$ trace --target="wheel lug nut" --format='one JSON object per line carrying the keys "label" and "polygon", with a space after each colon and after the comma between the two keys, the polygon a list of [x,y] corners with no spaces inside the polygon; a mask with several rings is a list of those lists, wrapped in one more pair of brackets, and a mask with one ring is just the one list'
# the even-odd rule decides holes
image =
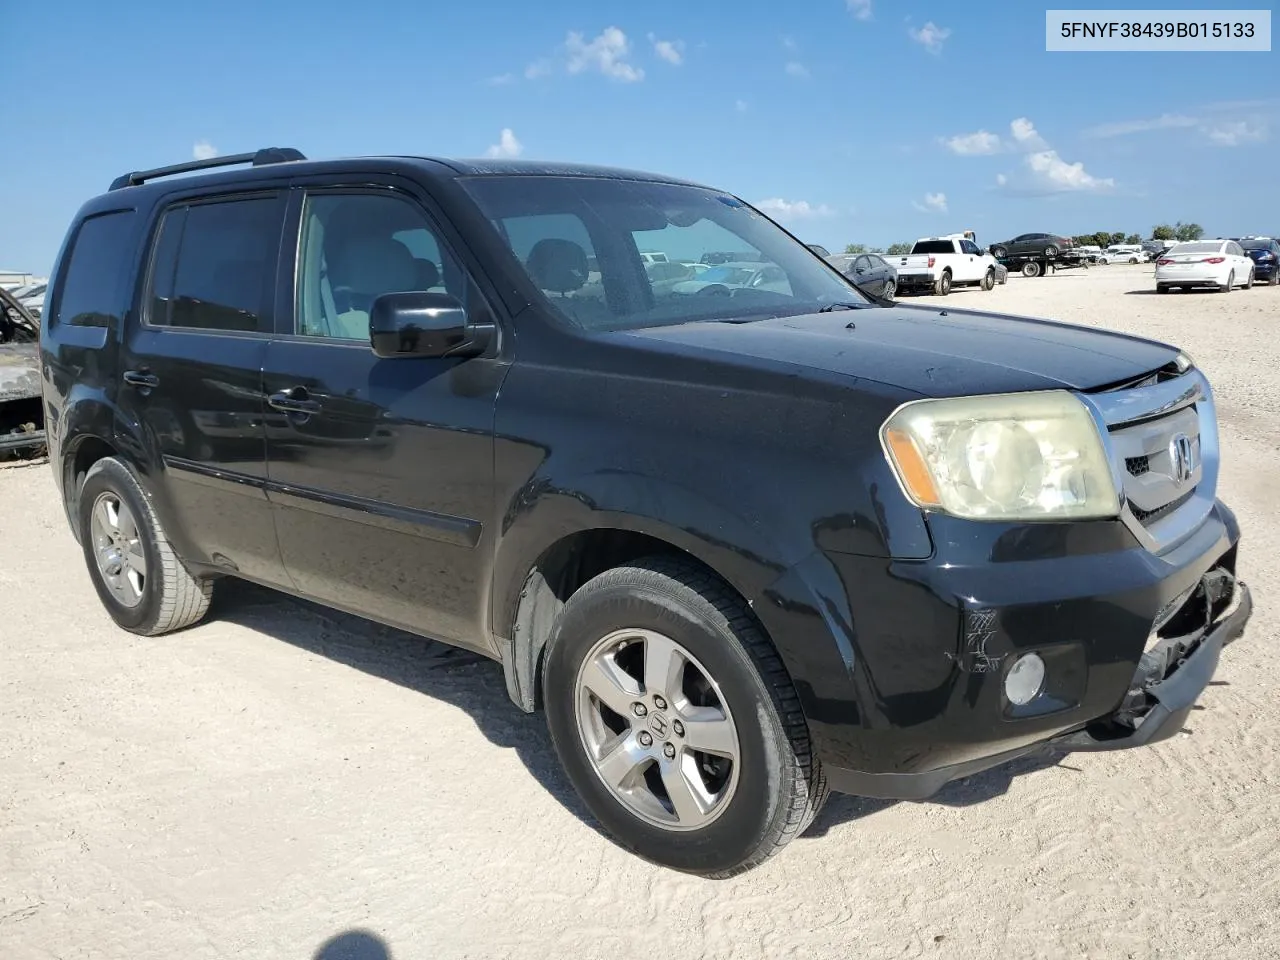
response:
{"label": "wheel lug nut", "polygon": [[660,696],[654,695],[654,704],[657,709],[661,710],[666,709],[667,704],[665,700]]}
{"label": "wheel lug nut", "polygon": [[643,703],[638,702],[633,704],[633,712],[636,716],[641,717],[645,716],[647,713],[647,709]]}
{"label": "wheel lug nut", "polygon": [[673,725],[673,730],[677,736],[683,736],[685,731],[684,730],[684,726],[681,721],[676,720]]}
{"label": "wheel lug nut", "polygon": [[669,759],[674,759],[676,752],[674,745],[667,743],[664,747],[664,755]]}
{"label": "wheel lug nut", "polygon": [[643,731],[639,733],[638,738],[640,744],[645,747],[650,747],[652,744],[652,736],[647,732]]}

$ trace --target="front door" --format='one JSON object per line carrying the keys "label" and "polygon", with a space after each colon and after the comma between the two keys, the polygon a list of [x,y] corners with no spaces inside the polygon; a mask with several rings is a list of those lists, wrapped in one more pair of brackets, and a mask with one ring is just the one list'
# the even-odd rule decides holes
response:
{"label": "front door", "polygon": [[329,604],[455,644],[487,650],[487,574],[492,547],[494,410],[497,388],[505,366],[496,359],[377,358],[371,350],[367,318],[374,298],[383,293],[422,290],[446,291],[463,300],[473,317],[483,308],[481,294],[437,227],[417,200],[394,190],[305,188],[297,190],[299,231],[291,332],[278,335],[268,346],[263,379],[267,400],[268,495],[276,507],[276,525],[285,566],[299,592]]}
{"label": "front door", "polygon": [[271,329],[277,255],[284,221],[285,191],[182,201],[165,208],[156,227],[138,323],[131,324],[123,349],[119,395],[122,412],[144,426],[145,441],[154,447],[142,459],[157,462],[162,472],[157,491],[171,502],[173,514],[194,549],[192,559],[203,559],[230,571],[273,584],[286,583],[265,491],[266,470],[261,372]]}

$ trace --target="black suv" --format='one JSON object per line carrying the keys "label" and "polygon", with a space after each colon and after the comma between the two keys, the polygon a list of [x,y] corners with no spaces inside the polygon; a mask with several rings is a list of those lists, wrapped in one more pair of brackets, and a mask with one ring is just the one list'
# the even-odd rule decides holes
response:
{"label": "black suv", "polygon": [[[480,653],[501,662],[511,700],[525,711],[543,710],[566,775],[617,842],[657,863],[723,877],[760,862],[806,828],[831,789],[882,798],[925,798],[951,780],[1044,747],[1088,751],[1149,743],[1174,735],[1252,610],[1247,588],[1235,578],[1239,525],[1216,495],[1219,441],[1208,381],[1178,348],[1112,333],[956,309],[874,303],[791,234],[735,196],[704,186],[635,172],[556,164],[397,157],[316,162],[278,149],[124,175],[77,213],[58,258],[41,341],[41,371],[51,468],[102,603],[122,628],[153,636],[198,622],[220,577],[244,578]],[[717,250],[741,250],[781,269],[780,283],[652,288],[640,252],[649,248],[694,264]]]}

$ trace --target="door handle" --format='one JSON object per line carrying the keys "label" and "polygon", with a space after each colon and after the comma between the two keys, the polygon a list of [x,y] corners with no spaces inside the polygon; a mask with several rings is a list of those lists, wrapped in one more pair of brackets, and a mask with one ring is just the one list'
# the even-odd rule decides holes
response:
{"label": "door handle", "polygon": [[159,386],[159,377],[144,369],[125,371],[122,376],[124,382],[145,392]]}
{"label": "door handle", "polygon": [[306,387],[297,386],[268,396],[268,404],[274,409],[290,413],[309,415],[319,413],[322,409],[319,401],[309,399]]}

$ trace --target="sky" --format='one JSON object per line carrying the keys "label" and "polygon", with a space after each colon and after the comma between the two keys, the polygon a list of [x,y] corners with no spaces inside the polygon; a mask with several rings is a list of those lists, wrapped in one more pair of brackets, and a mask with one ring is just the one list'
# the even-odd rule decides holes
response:
{"label": "sky", "polygon": [[[491,155],[608,164],[693,178],[755,203],[806,241],[837,249],[852,241],[879,246],[973,228],[983,246],[1025,232],[1135,232],[1147,237],[1155,223],[1197,221],[1211,237],[1280,232],[1276,140],[1280,135],[1280,53],[1050,53],[1045,51],[1045,4],[1016,0],[963,4],[934,0],[826,0],[714,3],[554,0],[458,4],[431,0],[254,0],[225,0],[212,6],[139,0],[105,4],[92,0],[0,3],[0,94],[7,133],[0,160],[0,269],[47,273],[76,208],[124,171],[271,146],[294,146],[311,158],[388,153],[468,157]],[[1251,4],[1131,0],[1122,9],[1232,8]]]}

